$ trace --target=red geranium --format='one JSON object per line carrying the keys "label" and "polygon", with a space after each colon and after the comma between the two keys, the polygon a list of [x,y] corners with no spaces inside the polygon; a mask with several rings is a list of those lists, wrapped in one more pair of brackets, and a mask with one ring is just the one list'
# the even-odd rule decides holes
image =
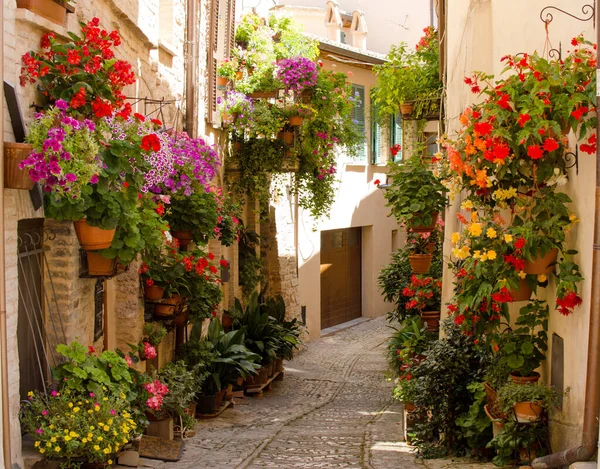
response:
{"label": "red geranium", "polygon": [[149,134],[142,137],[141,142],[141,148],[144,150],[149,151],[151,150],[155,152],[159,151],[161,147],[160,138],[155,134]]}

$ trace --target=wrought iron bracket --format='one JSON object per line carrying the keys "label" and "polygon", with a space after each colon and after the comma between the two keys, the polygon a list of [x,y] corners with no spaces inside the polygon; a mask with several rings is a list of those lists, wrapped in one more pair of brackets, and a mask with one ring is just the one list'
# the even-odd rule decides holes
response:
{"label": "wrought iron bracket", "polygon": [[578,17],[573,14],[554,6],[548,6],[542,9],[540,13],[540,18],[543,23],[548,24],[552,22],[554,18],[553,13],[552,15],[551,10],[555,10],[568,16],[579,21],[584,22],[592,20],[594,28],[596,27],[595,20],[595,15],[596,1],[594,0],[593,5],[589,4],[584,4],[581,10],[584,17]]}
{"label": "wrought iron bracket", "polygon": [[[576,171],[576,175],[578,175],[579,164],[578,163],[579,159],[578,146],[576,143],[575,148],[575,152],[566,152],[564,155],[564,159],[567,164],[566,164],[565,168],[568,169],[575,167]],[[572,158],[573,162],[571,163],[570,161]]]}

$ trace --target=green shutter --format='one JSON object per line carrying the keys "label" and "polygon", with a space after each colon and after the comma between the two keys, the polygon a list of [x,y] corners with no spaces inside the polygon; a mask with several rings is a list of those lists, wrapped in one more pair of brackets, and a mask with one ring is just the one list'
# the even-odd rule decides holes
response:
{"label": "green shutter", "polygon": [[366,136],[365,113],[365,91],[364,86],[352,84],[352,91],[355,99],[357,100],[353,109],[352,118],[358,127],[360,133],[365,136],[363,143],[359,148],[356,154],[356,161],[366,162]]}
{"label": "green shutter", "polygon": [[377,119],[378,115],[378,108],[372,97],[371,100],[371,164],[377,164],[381,163],[382,151],[382,129],[380,124]]}
{"label": "green shutter", "polygon": [[[400,114],[391,116],[390,131],[390,135],[391,139],[390,143],[390,147],[396,144],[402,145],[402,119]],[[402,150],[394,157],[392,157],[394,161],[398,161],[402,160]]]}

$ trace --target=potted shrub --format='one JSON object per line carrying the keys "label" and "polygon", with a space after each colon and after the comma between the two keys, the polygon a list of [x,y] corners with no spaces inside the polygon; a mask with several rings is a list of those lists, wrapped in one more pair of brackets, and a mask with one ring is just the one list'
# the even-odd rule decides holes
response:
{"label": "potted shrub", "polygon": [[409,312],[415,311],[420,315],[430,332],[437,331],[439,327],[441,300],[441,291],[442,283],[441,279],[437,279],[426,275],[418,275],[412,274],[410,284],[403,289],[402,293],[406,300],[405,309]]}
{"label": "potted shrub", "polygon": [[389,116],[397,114],[399,107],[404,118],[411,117],[415,106],[414,118],[419,118],[427,115],[433,109],[439,109],[439,102],[442,86],[439,76],[439,54],[437,33],[432,26],[424,29],[425,34],[417,45],[415,50],[410,50],[405,42],[391,48],[385,64],[374,67],[377,78],[377,84],[373,96],[375,102],[378,106],[381,114]]}
{"label": "potted shrub", "polygon": [[390,185],[384,193],[388,206],[398,222],[415,231],[433,231],[437,218],[447,205],[447,199],[444,193],[445,189],[438,178],[429,170],[419,156],[414,155],[406,160],[398,163],[389,163],[390,169],[388,175],[391,179]]}
{"label": "potted shrub", "polygon": [[167,253],[157,250],[145,252],[143,256],[143,261],[139,269],[140,278],[143,284],[144,293],[147,300],[153,301],[157,301],[162,299],[166,291],[169,297],[178,292],[178,288],[181,284],[185,272],[185,268],[181,261],[181,256],[175,253]]}
{"label": "potted shrub", "polygon": [[509,382],[503,386],[498,391],[498,399],[503,409],[507,414],[512,416],[518,423],[530,423],[539,420],[544,409],[549,410],[558,405],[559,392],[554,388],[541,383],[521,384],[517,384]]}
{"label": "potted shrub", "polygon": [[157,372],[157,378],[169,388],[169,392],[163,399],[163,403],[161,411],[167,413],[171,418],[180,420],[185,413],[188,412],[195,416],[195,397],[199,385],[198,374],[187,368],[185,362],[180,360],[176,362],[168,363]]}
{"label": "potted shrub", "polygon": [[238,72],[239,68],[239,63],[234,59],[225,59],[218,64],[217,71],[217,87],[225,89],[230,81],[234,81],[237,77]]}
{"label": "potted shrub", "polygon": [[171,204],[165,214],[165,219],[169,224],[173,237],[177,238],[181,247],[186,248],[191,241],[195,241],[196,244],[203,245],[207,243],[209,239],[215,236],[215,230],[218,222],[217,207],[217,203],[213,194],[205,191],[197,191],[187,197],[184,194],[172,196],[170,200]]}
{"label": "potted shrub", "polygon": [[58,460],[68,466],[75,465],[82,468],[93,469],[103,468],[113,463],[115,456],[137,433],[137,425],[131,417],[132,410],[128,401],[113,394],[101,391],[90,393],[64,388],[45,394],[39,391],[28,392],[28,399],[22,404],[20,421],[25,431],[33,438],[35,449],[45,458]]}
{"label": "potted shrub", "polygon": [[422,233],[410,231],[407,236],[406,249],[408,253],[408,257],[411,267],[413,273],[420,274],[426,274],[431,266],[433,256],[428,247],[430,243],[430,233],[426,232]]}
{"label": "potted shrub", "polygon": [[524,384],[535,382],[539,379],[539,373],[535,372],[545,358],[545,353],[547,349],[547,335],[549,308],[545,301],[533,300],[520,309],[516,322],[515,329],[507,329],[498,339],[500,365],[511,369],[510,377],[515,384]]}
{"label": "potted shrub", "polygon": [[177,357],[185,362],[187,369],[194,372],[196,379],[195,389],[196,391],[195,401],[197,404],[197,412],[207,414],[214,413],[216,409],[216,394],[220,387],[220,383],[217,384],[214,379],[209,380],[210,372],[213,362],[219,355],[214,349],[212,342],[195,338],[191,339],[177,348]]}

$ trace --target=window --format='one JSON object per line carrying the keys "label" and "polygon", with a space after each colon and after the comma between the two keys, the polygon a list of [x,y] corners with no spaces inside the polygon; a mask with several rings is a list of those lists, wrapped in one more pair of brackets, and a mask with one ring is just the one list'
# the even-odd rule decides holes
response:
{"label": "window", "polygon": [[434,132],[425,132],[423,136],[425,145],[426,147],[425,151],[426,156],[433,156],[439,151],[437,141],[438,134]]}
{"label": "window", "polygon": [[219,32],[218,28],[219,22],[219,0],[211,0],[210,23],[210,30],[208,40],[208,90],[207,117],[209,122],[214,123],[217,121],[217,87],[216,82],[218,42]]}
{"label": "window", "polygon": [[340,34],[340,41],[342,44],[346,44],[346,33],[343,31],[341,31]]}
{"label": "window", "polygon": [[380,164],[382,159],[382,128],[380,123],[378,120],[378,108],[372,97],[370,102],[371,120],[371,164]]}
{"label": "window", "polygon": [[352,112],[352,120],[357,124],[359,131],[364,137],[364,141],[357,151],[356,156],[356,160],[362,162],[366,162],[366,149],[367,145],[366,136],[365,113],[365,91],[364,86],[353,84],[352,87],[352,92],[356,102]]}
{"label": "window", "polygon": [[[402,146],[402,119],[400,114],[395,114],[397,115],[392,116],[390,124],[390,148],[397,144]],[[402,149],[394,156],[390,154],[390,158],[394,161],[402,161]]]}

